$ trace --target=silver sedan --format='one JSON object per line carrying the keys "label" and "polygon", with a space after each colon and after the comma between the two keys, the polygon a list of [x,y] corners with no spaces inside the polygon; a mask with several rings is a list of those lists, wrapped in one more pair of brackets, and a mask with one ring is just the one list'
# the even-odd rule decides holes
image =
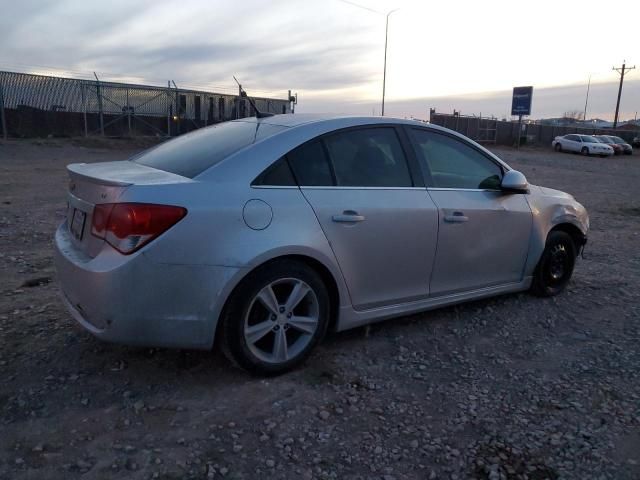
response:
{"label": "silver sedan", "polygon": [[330,329],[339,331],[390,318],[480,298],[529,289],[537,295],[556,295],[567,285],[588,231],[588,213],[570,194],[528,184],[526,178],[483,147],[448,129],[400,119],[281,115],[227,122],[190,133],[152,148],[127,161],[69,165],[68,216],[55,235],[56,263],[64,301],[79,324],[101,339],[128,344],[207,349],[218,343],[233,361],[251,372],[266,374],[282,373],[302,361]]}

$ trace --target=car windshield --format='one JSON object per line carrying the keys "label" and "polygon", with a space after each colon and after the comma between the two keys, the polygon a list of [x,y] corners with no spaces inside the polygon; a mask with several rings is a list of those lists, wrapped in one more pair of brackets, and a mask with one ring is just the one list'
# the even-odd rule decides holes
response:
{"label": "car windshield", "polygon": [[581,136],[582,141],[586,143],[601,143],[597,138],[584,135],[586,136]]}
{"label": "car windshield", "polygon": [[142,153],[130,160],[133,162],[186,177],[193,178],[224,159],[243,148],[273,135],[287,128],[282,126],[267,124],[258,122],[230,121],[203,128],[168,141]]}

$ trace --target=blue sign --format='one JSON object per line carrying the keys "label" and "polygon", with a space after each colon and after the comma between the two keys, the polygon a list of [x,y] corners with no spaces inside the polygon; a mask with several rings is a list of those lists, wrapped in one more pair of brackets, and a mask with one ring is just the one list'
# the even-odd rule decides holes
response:
{"label": "blue sign", "polygon": [[515,116],[526,115],[531,115],[531,110],[533,87],[531,86],[525,86],[523,87],[514,87],[513,90],[512,104],[511,115]]}

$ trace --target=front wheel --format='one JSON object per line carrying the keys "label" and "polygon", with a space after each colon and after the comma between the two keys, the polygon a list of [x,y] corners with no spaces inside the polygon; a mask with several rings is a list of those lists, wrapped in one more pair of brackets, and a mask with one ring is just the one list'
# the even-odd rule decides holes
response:
{"label": "front wheel", "polygon": [[531,288],[532,293],[539,296],[553,296],[561,293],[570,281],[573,271],[577,254],[575,245],[570,235],[561,231],[553,231],[548,235],[544,251],[535,270],[533,281]]}
{"label": "front wheel", "polygon": [[583,147],[581,150],[581,154],[587,156],[589,155],[589,151],[588,147]]}
{"label": "front wheel", "polygon": [[260,268],[244,279],[231,296],[222,317],[223,351],[230,360],[251,373],[269,375],[284,373],[302,362],[326,333],[329,317],[329,295],[321,277],[312,269],[302,262],[291,260],[283,260],[270,263]]}
{"label": "front wheel", "polygon": [[555,148],[554,146],[556,152],[562,152],[562,146],[559,142],[555,144]]}

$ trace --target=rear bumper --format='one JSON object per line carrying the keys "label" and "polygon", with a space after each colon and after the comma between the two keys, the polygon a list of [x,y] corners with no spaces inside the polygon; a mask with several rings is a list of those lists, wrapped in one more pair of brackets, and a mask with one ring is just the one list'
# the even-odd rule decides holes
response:
{"label": "rear bumper", "polygon": [[172,265],[153,262],[143,251],[129,256],[123,256],[107,247],[94,258],[86,257],[73,246],[65,223],[58,228],[55,237],[55,262],[64,303],[78,323],[101,340],[130,345],[207,349],[212,347],[218,317],[227,294],[231,280],[237,276],[239,268],[193,265]]}

